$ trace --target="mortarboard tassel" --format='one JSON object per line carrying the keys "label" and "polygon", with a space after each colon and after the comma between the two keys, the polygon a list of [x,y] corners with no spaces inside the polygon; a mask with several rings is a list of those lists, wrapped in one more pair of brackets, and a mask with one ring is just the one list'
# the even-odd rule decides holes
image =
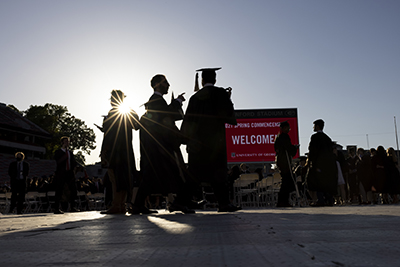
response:
{"label": "mortarboard tassel", "polygon": [[195,83],[194,90],[195,92],[199,91],[200,88],[199,87],[198,73],[196,73],[195,78]]}

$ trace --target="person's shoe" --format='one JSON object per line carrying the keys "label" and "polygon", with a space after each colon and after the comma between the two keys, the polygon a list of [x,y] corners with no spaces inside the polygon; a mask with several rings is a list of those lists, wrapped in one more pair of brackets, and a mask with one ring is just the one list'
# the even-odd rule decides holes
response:
{"label": "person's shoe", "polygon": [[242,209],[241,207],[235,206],[231,204],[227,204],[229,205],[225,205],[218,208],[218,212],[234,212]]}
{"label": "person's shoe", "polygon": [[133,215],[138,214],[150,214],[157,213],[159,212],[155,210],[151,210],[145,207],[139,207],[132,205],[134,206],[132,206],[128,209],[128,213]]}
{"label": "person's shoe", "polygon": [[125,214],[126,212],[126,210],[121,208],[113,207],[113,206],[107,210],[99,212],[101,213],[99,214]]}
{"label": "person's shoe", "polygon": [[275,206],[278,207],[294,207],[288,203],[279,203]]}
{"label": "person's shoe", "polygon": [[172,205],[168,207],[168,211],[171,212],[180,211],[185,214],[193,214],[196,212],[192,209],[189,209],[188,207],[178,204],[175,203],[173,204]]}
{"label": "person's shoe", "polygon": [[80,212],[80,210],[74,207],[75,208],[71,208],[70,212]]}
{"label": "person's shoe", "polygon": [[54,214],[64,214],[64,212],[59,209],[58,209],[54,211]]}

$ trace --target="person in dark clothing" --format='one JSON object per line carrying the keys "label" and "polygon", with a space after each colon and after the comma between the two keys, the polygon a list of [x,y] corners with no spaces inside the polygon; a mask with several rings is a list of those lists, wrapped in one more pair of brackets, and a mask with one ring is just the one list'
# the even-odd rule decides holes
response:
{"label": "person in dark clothing", "polygon": [[357,168],[357,177],[359,184],[360,191],[362,198],[362,203],[360,204],[370,204],[372,201],[371,183],[372,175],[371,156],[364,152],[366,151],[362,148],[358,148],[357,151],[358,158],[359,158],[356,164]]}
{"label": "person in dark clothing", "polygon": [[276,154],[276,164],[279,169],[282,178],[282,182],[280,190],[278,194],[278,198],[277,207],[293,207],[289,203],[289,193],[295,190],[292,169],[292,158],[296,155],[299,145],[293,145],[289,136],[290,126],[288,122],[286,121],[280,123],[280,132],[277,136],[275,140],[274,147]]}
{"label": "person in dark clothing", "polygon": [[307,164],[309,167],[306,179],[309,191],[316,191],[318,200],[315,206],[326,206],[324,205],[333,206],[333,197],[337,191],[337,185],[338,179],[336,162],[332,147],[332,139],[323,132],[324,124],[324,120],[320,119],[315,121],[314,122],[314,130],[315,134],[312,135],[309,145],[308,161]]}
{"label": "person in dark clothing", "polygon": [[111,207],[107,210],[102,212],[104,214],[125,214],[127,210],[125,206],[128,196],[132,190],[134,181],[138,179],[139,175],[136,169],[135,161],[132,142],[132,131],[139,129],[138,120],[138,115],[131,109],[126,107],[123,102],[126,97],[122,91],[114,89],[111,93],[111,104],[112,108],[104,120],[103,125],[104,136],[103,140],[101,153],[102,165],[108,167],[108,176],[112,184],[113,198]]}
{"label": "person in dark clothing", "polygon": [[54,157],[57,165],[55,175],[54,181],[55,185],[55,193],[54,214],[64,214],[60,209],[60,203],[63,193],[64,185],[67,185],[69,190],[69,197],[68,202],[70,203],[70,207],[71,211],[75,212],[80,211],[75,208],[75,200],[77,196],[77,191],[74,170],[78,165],[73,154],[69,149],[70,141],[69,137],[61,137],[61,143],[62,147],[55,152]]}
{"label": "person in dark clothing", "polygon": [[299,156],[299,160],[298,164],[295,169],[294,172],[296,179],[297,186],[300,194],[303,198],[311,199],[311,197],[308,192],[308,191],[305,190],[305,186],[306,176],[308,168],[306,166],[307,157],[305,156],[301,156],[300,158]]}
{"label": "person in dark clothing", "polygon": [[236,180],[240,177],[241,173],[240,167],[238,165],[234,165],[231,169],[228,170],[228,177],[229,193],[229,197],[231,201],[232,202],[233,202],[234,196],[234,190],[233,186],[235,181]]}
{"label": "person in dark clothing", "polygon": [[196,92],[190,99],[183,122],[181,127],[181,131],[186,140],[188,154],[189,172],[197,181],[210,183],[213,189],[219,205],[218,212],[230,212],[237,211],[239,208],[230,204],[229,197],[229,190],[227,182],[227,159],[225,127],[225,123],[233,125],[237,124],[234,112],[233,104],[230,98],[231,92],[231,88],[226,89],[215,86],[216,80],[216,71],[217,69],[203,69],[197,70],[202,72],[202,82],[203,88]]}
{"label": "person in dark clothing", "polygon": [[[146,113],[141,117],[140,122],[141,126],[140,130],[141,170],[143,180],[139,187],[133,207],[129,212],[133,214],[144,213],[150,212],[145,207],[145,201],[146,197],[153,193],[161,194],[165,196],[169,196],[169,206],[167,207],[170,212],[179,211],[186,213],[196,213],[185,205],[190,201],[190,191],[186,187],[187,179],[183,176],[186,170],[180,148],[182,140],[179,130],[176,126],[175,122],[183,119],[182,101],[186,101],[182,93],[169,104],[164,100],[163,95],[167,94],[170,85],[164,75],[158,74],[153,77],[151,81],[151,85],[154,90],[153,94],[145,105]],[[172,194],[177,194],[177,197],[173,199]]]}
{"label": "person in dark clothing", "polygon": [[400,173],[399,173],[397,157],[393,148],[391,147],[387,149],[387,160],[388,158],[387,165],[387,178],[385,186],[386,186],[386,192],[391,195],[392,199],[393,199],[392,203],[397,204],[399,201],[397,196],[400,192]]}
{"label": "person in dark clothing", "polygon": [[352,147],[349,151],[349,156],[346,160],[348,167],[348,182],[350,191],[349,196],[350,200],[354,203],[358,203],[359,191],[359,183],[357,173],[357,168],[356,164],[359,159],[358,158],[355,153],[355,151]]}
{"label": "person in dark clothing", "polygon": [[27,177],[29,173],[29,164],[24,161],[25,155],[21,152],[17,152],[15,155],[16,161],[10,163],[8,173],[10,177],[11,191],[12,192],[9,213],[12,213],[15,207],[17,206],[17,214],[22,214],[23,204],[25,200],[26,186]]}
{"label": "person in dark clothing", "polygon": [[386,170],[385,166],[387,165],[387,158],[385,150],[382,146],[378,146],[376,150],[371,150],[372,159],[371,157],[372,173],[373,174],[372,181],[372,191],[376,193],[386,193],[385,191],[386,177]]}

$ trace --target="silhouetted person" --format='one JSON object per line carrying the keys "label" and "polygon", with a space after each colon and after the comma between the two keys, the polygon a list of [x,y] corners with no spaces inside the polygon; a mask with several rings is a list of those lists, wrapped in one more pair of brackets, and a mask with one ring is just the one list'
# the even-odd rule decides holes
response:
{"label": "silhouetted person", "polygon": [[74,169],[78,166],[73,154],[69,149],[70,141],[69,137],[61,137],[61,148],[56,151],[54,155],[54,158],[57,164],[54,181],[55,185],[55,195],[54,214],[63,214],[59,207],[61,198],[63,194],[64,185],[67,185],[70,192],[68,202],[70,203],[70,207],[71,211],[80,211],[75,208],[75,200],[77,196],[77,192]]}
{"label": "silhouetted person", "polygon": [[371,149],[371,159],[372,173],[373,175],[371,183],[372,183],[372,191],[376,193],[385,193],[386,175],[387,172],[385,166],[386,168],[387,162],[387,156],[385,150],[382,146],[378,146],[377,149]]}
{"label": "silhouetted person", "polygon": [[357,174],[357,168],[356,164],[359,159],[356,155],[355,152],[354,148],[349,149],[349,156],[346,161],[348,166],[348,182],[350,190],[349,198],[351,199],[353,203],[354,203],[358,202],[359,190],[359,184]]}
{"label": "silhouetted person", "polygon": [[172,193],[177,194],[177,198],[168,200],[173,202],[167,207],[170,212],[177,211],[181,211],[185,213],[194,213],[194,211],[187,208],[184,195],[189,193],[185,188],[183,173],[185,169],[180,149],[182,138],[177,127],[176,128],[175,122],[183,119],[182,103],[185,99],[182,94],[168,104],[162,96],[167,94],[170,86],[165,76],[161,74],[157,74],[151,80],[151,86],[154,90],[153,94],[145,105],[146,112],[140,119],[141,126],[140,131],[141,157],[141,171],[143,180],[139,188],[134,204],[129,212],[133,214],[153,212],[145,208],[145,199],[152,193],[156,193],[171,197]]}
{"label": "silhouetted person", "polygon": [[245,163],[241,163],[243,164],[240,164],[240,170],[241,174],[243,174],[250,173],[249,168]]}
{"label": "silhouetted person", "polygon": [[119,90],[113,90],[111,93],[111,104],[112,108],[109,112],[103,123],[103,128],[104,136],[102,145],[101,156],[102,164],[108,167],[108,177],[112,184],[113,198],[111,207],[107,210],[102,212],[104,214],[126,214],[126,209],[125,205],[128,196],[132,190],[134,180],[138,178],[138,174],[136,168],[132,142],[132,131],[138,129],[138,115],[132,110],[128,108],[125,109],[123,103],[125,96],[123,92]]}
{"label": "silhouetted person", "polygon": [[371,158],[369,154],[365,153],[365,151],[362,147],[357,149],[357,154],[359,159],[357,162],[357,178],[359,182],[360,194],[361,192],[362,200],[362,204],[370,204],[372,201],[372,193],[371,189],[372,187],[371,183],[372,177],[372,173]]}
{"label": "silhouetted person", "polygon": [[214,86],[216,82],[216,71],[217,69],[202,69],[197,71],[202,71],[202,82],[203,88],[196,92],[190,99],[182,125],[181,130],[186,139],[188,155],[189,173],[199,181],[211,183],[219,206],[218,212],[224,212],[235,211],[239,209],[229,203],[229,194],[227,182],[227,162],[225,128],[225,123],[236,125],[233,104],[230,98],[231,92],[231,88],[226,89]]}
{"label": "silhouetted person", "polygon": [[21,152],[17,152],[15,155],[16,161],[12,162],[9,166],[8,173],[10,177],[11,191],[12,192],[11,199],[11,203],[9,213],[12,213],[16,205],[17,207],[17,214],[22,214],[23,204],[25,200],[26,186],[26,179],[29,173],[29,164],[24,161],[25,155]]}
{"label": "silhouetted person", "polygon": [[333,197],[337,191],[337,183],[338,179],[336,162],[332,147],[332,139],[323,132],[324,124],[323,119],[315,120],[313,129],[316,133],[312,135],[309,145],[308,164],[309,168],[307,176],[307,181],[308,189],[311,191],[317,192],[317,196],[318,200],[315,206],[333,205]]}
{"label": "silhouetted person", "polygon": [[387,188],[386,192],[391,195],[393,199],[393,203],[397,204],[399,202],[398,197],[399,192],[400,194],[400,173],[399,173],[397,157],[395,151],[395,150],[391,147],[387,149],[387,170],[386,177],[387,175],[386,183],[385,187]]}
{"label": "silhouetted person", "polygon": [[229,196],[232,203],[234,199],[234,189],[233,187],[235,180],[239,178],[241,174],[241,171],[239,166],[238,165],[234,165],[229,171],[228,169],[228,180],[229,192]]}
{"label": "silhouetted person", "polygon": [[274,147],[276,154],[276,163],[279,170],[282,178],[282,182],[280,190],[278,194],[278,198],[277,207],[293,207],[289,203],[289,196],[290,192],[294,191],[295,189],[291,165],[292,165],[292,159],[296,154],[298,149],[298,145],[293,145],[289,135],[290,127],[289,122],[285,121],[280,123],[280,132],[277,136],[275,140]]}
{"label": "silhouetted person", "polygon": [[309,191],[305,192],[305,188],[304,185],[308,168],[306,166],[307,157],[305,156],[301,156],[300,158],[299,156],[299,161],[294,171],[299,192],[304,197],[308,197],[306,198],[310,199],[308,192]]}

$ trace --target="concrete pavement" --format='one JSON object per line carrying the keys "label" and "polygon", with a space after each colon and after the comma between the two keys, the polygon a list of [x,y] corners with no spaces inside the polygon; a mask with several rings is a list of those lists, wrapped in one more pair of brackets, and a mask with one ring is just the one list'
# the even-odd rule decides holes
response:
{"label": "concrete pavement", "polygon": [[48,214],[0,215],[0,266],[178,266],[400,266],[400,205],[378,205],[374,206],[343,206],[339,207],[266,209],[247,209],[234,213],[218,213],[214,211],[199,211],[191,216],[178,213],[169,213],[162,210],[157,215],[101,215],[97,212],[66,213],[62,215]]}

